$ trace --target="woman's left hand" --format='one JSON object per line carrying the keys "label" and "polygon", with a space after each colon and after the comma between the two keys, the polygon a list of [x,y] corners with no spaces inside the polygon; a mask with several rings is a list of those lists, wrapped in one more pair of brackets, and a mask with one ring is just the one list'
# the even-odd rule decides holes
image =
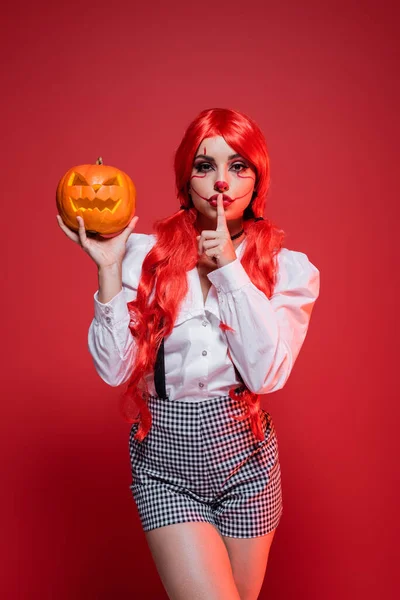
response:
{"label": "woman's left hand", "polygon": [[199,256],[204,254],[212,260],[218,267],[222,267],[234,261],[237,257],[227,224],[223,200],[223,193],[217,195],[217,225],[216,230],[203,230],[200,236],[197,235]]}

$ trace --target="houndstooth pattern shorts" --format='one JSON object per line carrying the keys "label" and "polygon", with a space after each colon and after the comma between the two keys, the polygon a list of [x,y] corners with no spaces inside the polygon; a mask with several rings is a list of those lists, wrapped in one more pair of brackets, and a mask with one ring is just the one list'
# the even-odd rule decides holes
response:
{"label": "houndstooth pattern shorts", "polygon": [[241,415],[246,405],[243,400],[222,396],[197,402],[174,401],[150,396],[147,403],[152,414],[152,426],[142,443],[134,439],[139,423],[132,424],[129,439],[129,446],[132,477],[131,491],[138,510],[140,520],[144,531],[176,523],[198,521],[209,522],[215,525],[222,535],[240,538],[249,538],[264,535],[277,527],[283,510],[278,443],[273,423],[269,413],[260,408],[264,437],[262,441],[256,439],[249,426],[249,418],[237,422],[230,414]]}

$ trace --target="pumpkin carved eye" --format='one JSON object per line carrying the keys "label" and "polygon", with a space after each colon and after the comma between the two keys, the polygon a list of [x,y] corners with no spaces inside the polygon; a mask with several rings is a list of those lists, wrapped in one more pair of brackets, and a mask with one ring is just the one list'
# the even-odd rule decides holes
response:
{"label": "pumpkin carved eye", "polygon": [[78,173],[74,173],[73,176],[72,182],[68,185],[74,185],[85,186],[89,185],[83,176]]}
{"label": "pumpkin carved eye", "polygon": [[119,176],[116,176],[103,183],[103,185],[108,186],[114,185],[117,186],[121,185],[119,180],[118,177]]}

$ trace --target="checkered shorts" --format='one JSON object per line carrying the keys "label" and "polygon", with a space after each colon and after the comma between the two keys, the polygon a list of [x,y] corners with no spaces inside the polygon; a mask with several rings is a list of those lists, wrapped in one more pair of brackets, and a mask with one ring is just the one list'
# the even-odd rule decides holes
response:
{"label": "checkered shorts", "polygon": [[176,401],[149,396],[148,404],[152,414],[152,426],[142,443],[134,439],[139,423],[132,424],[129,440],[132,481],[130,487],[144,531],[171,524],[192,521],[212,522],[223,535],[239,538],[249,538],[264,535],[277,527],[282,513],[282,501],[281,478],[277,438],[270,414],[261,409],[261,421],[265,435],[262,441],[256,439],[251,431],[248,418],[240,422],[232,418],[231,414],[239,415],[244,413],[245,401],[224,396],[195,402]]}

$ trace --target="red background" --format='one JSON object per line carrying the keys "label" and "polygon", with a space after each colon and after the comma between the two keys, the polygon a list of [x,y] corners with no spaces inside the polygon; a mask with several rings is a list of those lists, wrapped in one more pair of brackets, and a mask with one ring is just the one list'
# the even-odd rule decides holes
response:
{"label": "red background", "polygon": [[270,154],[272,183],[266,213],[287,232],[286,247],[304,252],[321,271],[321,294],[314,311],[308,336],[286,387],[267,398],[279,437],[285,511],[273,543],[261,598],[323,600],[394,598],[397,564],[398,498],[393,494],[398,478],[397,322],[398,256],[394,245],[398,228],[398,112],[399,102],[398,15],[388,2],[228,2],[122,3],[97,1],[86,5],[73,1],[65,5],[12,2],[3,21],[2,150],[2,312],[2,540],[3,598],[55,599],[166,598],[145,540],[129,488],[128,426],[119,416],[116,403],[123,389],[107,386],[96,373],[87,346],[87,331],[93,316],[93,295],[97,288],[96,264],[63,234],[56,223],[55,188],[62,175],[71,166],[95,161],[98,156],[129,173],[137,188],[138,232],[151,233],[153,221],[179,209],[174,193],[173,154],[189,122],[205,107],[229,107],[241,110],[257,120],[266,137]]}

